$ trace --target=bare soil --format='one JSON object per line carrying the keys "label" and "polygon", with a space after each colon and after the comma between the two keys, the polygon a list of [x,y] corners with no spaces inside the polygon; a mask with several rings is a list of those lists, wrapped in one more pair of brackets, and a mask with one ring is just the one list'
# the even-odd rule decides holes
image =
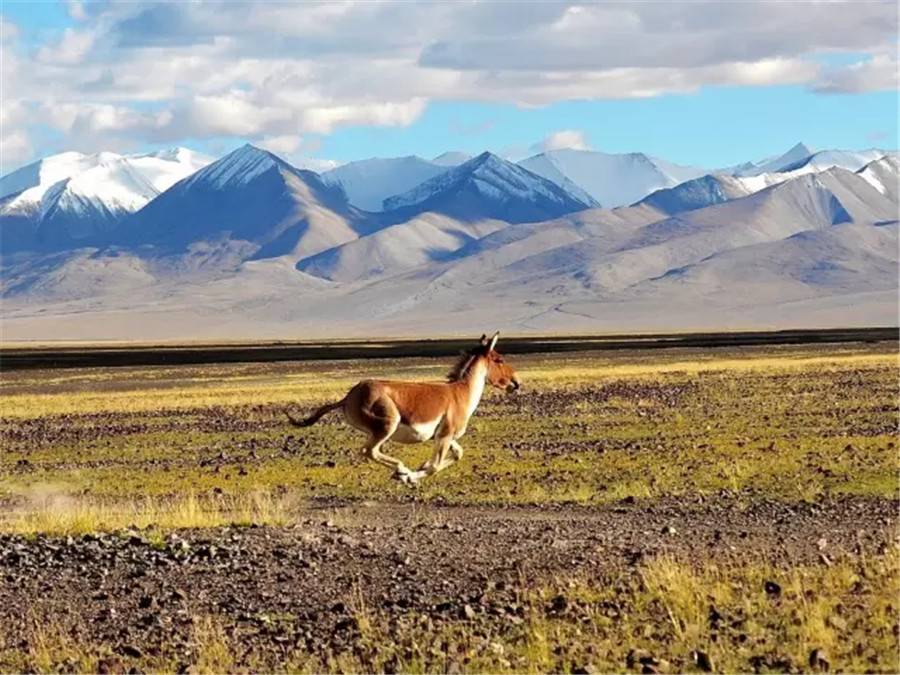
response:
{"label": "bare soil", "polygon": [[[421,615],[429,625],[462,622],[473,625],[521,621],[521,593],[571,574],[592,580],[636,573],[643,560],[665,554],[697,564],[756,561],[788,570],[797,565],[829,564],[840,557],[883,553],[898,540],[898,502],[887,499],[840,498],[814,503],[788,504],[724,492],[712,499],[663,499],[648,503],[629,501],[605,507],[550,506],[497,509],[446,507],[422,504],[326,503],[299,513],[295,525],[168,532],[162,541],[146,531],[67,537],[0,535],[0,627],[0,651],[28,648],[27,617],[49,620],[84,641],[110,645],[123,656],[181,653],[186,668],[191,656],[191,626],[198,616],[215,615],[249,652],[268,654],[275,669],[284,651],[300,648],[319,655],[352,651],[359,636],[357,613],[364,608],[384,614]],[[117,670],[115,662],[100,665]]]}

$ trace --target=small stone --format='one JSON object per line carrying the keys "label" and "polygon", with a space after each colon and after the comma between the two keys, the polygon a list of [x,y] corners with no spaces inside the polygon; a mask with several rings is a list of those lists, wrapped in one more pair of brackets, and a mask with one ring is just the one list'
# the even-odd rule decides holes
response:
{"label": "small stone", "polygon": [[563,595],[558,595],[553,598],[551,605],[550,611],[556,613],[562,613],[567,609],[568,605],[567,598]]}
{"label": "small stone", "polygon": [[475,610],[469,604],[465,604],[461,612],[463,619],[471,620],[475,618],[476,614]]}
{"label": "small stone", "polygon": [[714,668],[711,658],[706,652],[699,650],[695,650],[693,653],[694,660],[698,667],[704,672],[712,672]]}
{"label": "small stone", "polygon": [[823,648],[812,649],[809,655],[809,666],[814,670],[823,671],[827,671],[829,668],[828,654]]}
{"label": "small stone", "polygon": [[677,534],[677,529],[670,525],[665,527],[664,527],[662,531],[662,534],[669,535],[673,535]]}
{"label": "small stone", "polygon": [[831,627],[838,631],[845,631],[847,628],[847,624],[846,620],[839,616],[834,615],[827,618],[826,623]]}
{"label": "small stone", "polygon": [[832,564],[832,562],[828,555],[823,552],[819,553],[819,562],[829,568]]}
{"label": "small stone", "polygon": [[782,591],[781,586],[777,583],[771,580],[766,580],[764,584],[765,592],[769,595],[775,597],[779,597]]}
{"label": "small stone", "polygon": [[572,670],[573,675],[600,675],[602,671],[593,664],[589,663],[583,666],[579,667]]}
{"label": "small stone", "polygon": [[130,644],[124,644],[119,650],[123,655],[128,656],[134,658],[141,658],[143,654],[141,650],[135,646]]}
{"label": "small stone", "polygon": [[629,668],[633,668],[638,664],[648,664],[655,660],[651,654],[645,649],[638,648],[629,650],[629,651],[626,657],[626,663]]}
{"label": "small stone", "polygon": [[827,547],[827,542],[826,538],[822,537],[817,540],[817,546],[821,552],[823,550]]}

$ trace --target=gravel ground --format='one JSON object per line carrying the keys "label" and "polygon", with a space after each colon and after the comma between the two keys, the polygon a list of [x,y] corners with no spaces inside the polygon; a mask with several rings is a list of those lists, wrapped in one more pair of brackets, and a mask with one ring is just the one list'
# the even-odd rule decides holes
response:
{"label": "gravel ground", "polygon": [[59,537],[0,535],[0,625],[7,627],[0,648],[13,649],[26,646],[23,617],[52,617],[56,624],[85,640],[111,645],[122,655],[156,654],[165,649],[188,652],[193,619],[206,614],[221,617],[249,648],[279,649],[279,645],[301,646],[312,651],[339,650],[352,640],[356,626],[352,608],[360,603],[382,612],[468,620],[481,616],[516,615],[516,591],[571,574],[589,575],[610,570],[632,570],[647,558],[665,553],[697,563],[757,560],[785,569],[797,564],[823,564],[840,555],[876,554],[898,540],[898,502],[891,500],[842,498],[813,504],[782,504],[723,493],[715,498],[622,503],[602,508],[565,506],[497,509],[445,507],[419,504],[333,503],[299,513],[295,525],[280,527],[221,528],[167,533],[162,540],[145,532]]}

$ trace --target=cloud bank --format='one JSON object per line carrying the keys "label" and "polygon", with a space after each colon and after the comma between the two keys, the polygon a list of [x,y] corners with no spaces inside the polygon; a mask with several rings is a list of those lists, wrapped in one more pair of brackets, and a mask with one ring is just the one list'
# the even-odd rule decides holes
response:
{"label": "cloud bank", "polygon": [[[310,141],[304,136],[327,134],[342,126],[400,127],[415,122],[433,101],[494,102],[539,107],[560,101],[642,97],[694,92],[703,87],[799,84],[823,94],[861,92],[897,88],[896,29],[899,11],[895,2],[672,2],[668,3],[472,2],[314,2],[292,3],[240,2],[172,2],[84,3],[73,0],[68,5],[74,25],[39,47],[21,41],[22,30],[5,18],[0,23],[0,48],[3,58],[3,143],[5,164],[28,158],[39,135],[48,131],[72,149],[125,149],[143,143],[179,143],[185,140],[237,136],[292,153]],[[837,67],[824,65],[822,55],[851,54],[860,61]]]}

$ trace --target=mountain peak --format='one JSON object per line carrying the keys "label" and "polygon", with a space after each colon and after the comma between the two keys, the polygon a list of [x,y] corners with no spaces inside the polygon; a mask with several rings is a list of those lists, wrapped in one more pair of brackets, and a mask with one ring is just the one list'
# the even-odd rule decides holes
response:
{"label": "mountain peak", "polygon": [[191,177],[188,184],[192,184],[200,182],[208,183],[220,189],[230,185],[237,185],[246,184],[259,175],[275,167],[286,165],[283,161],[271,153],[249,144],[245,144],[199,171]]}
{"label": "mountain peak", "polygon": [[497,155],[489,151],[485,151],[480,154],[459,165],[456,169],[464,171],[475,171],[483,168],[492,168],[501,166],[511,164]]}
{"label": "mountain peak", "polygon": [[783,154],[785,155],[799,154],[810,155],[816,152],[815,148],[806,144],[802,142],[797,142],[790,150]]}
{"label": "mountain peak", "polygon": [[595,202],[609,208],[636,203],[656,190],[667,188],[702,175],[705,171],[656,159],[640,152],[612,154],[589,150],[579,150],[566,148],[544,152],[521,161],[519,165],[559,185],[574,185]]}
{"label": "mountain peak", "polygon": [[434,212],[465,220],[490,218],[505,219],[509,222],[529,222],[558,217],[590,206],[551,181],[487,151],[426,181],[407,192],[385,200],[384,209],[406,216],[410,213]]}

